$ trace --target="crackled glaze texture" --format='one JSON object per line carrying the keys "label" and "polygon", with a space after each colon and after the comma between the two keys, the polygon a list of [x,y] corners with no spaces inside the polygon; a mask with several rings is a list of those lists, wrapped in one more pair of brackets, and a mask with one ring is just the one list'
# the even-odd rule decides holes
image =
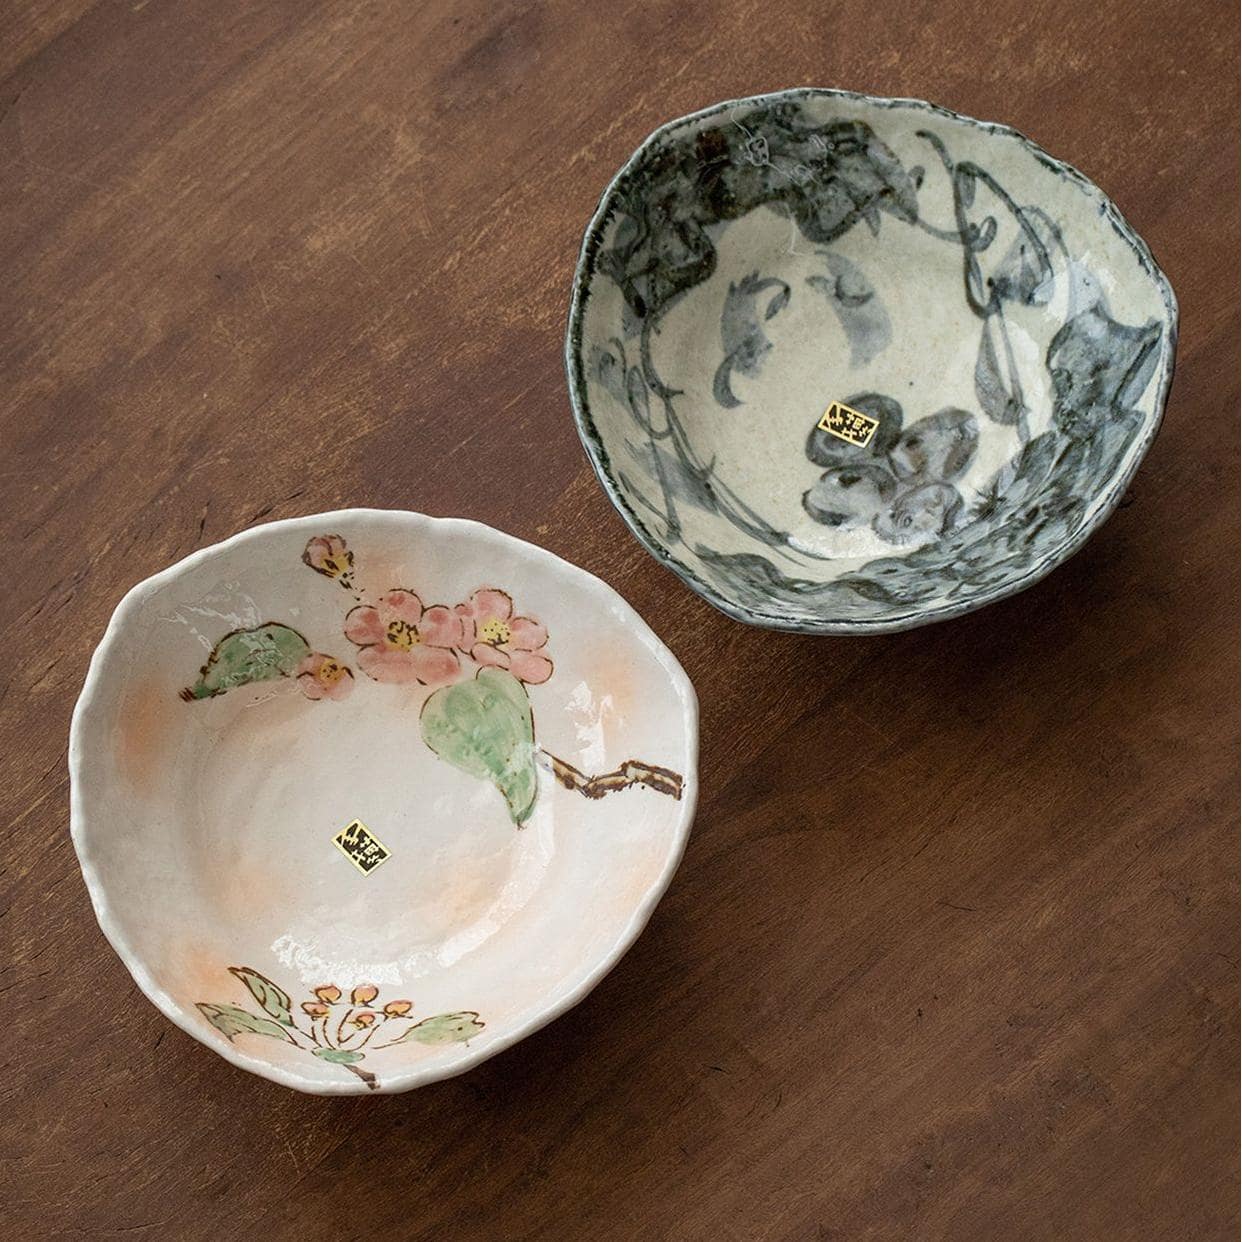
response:
{"label": "crackled glaze texture", "polygon": [[71,748],[73,836],[101,925],[142,988],[175,1022],[237,1064],[287,1085],[322,1093],[397,1091],[456,1073],[510,1044],[580,999],[631,943],[669,880],[683,848],[694,807],[697,713],[693,692],[676,661],[637,616],[604,584],[552,555],[478,524],[395,512],[353,510],[259,527],[197,554],[133,589],[119,607],[93,662],[74,720]]}
{"label": "crackled glaze texture", "polygon": [[[1173,365],[1177,313],[1170,288],[1145,247],[1097,188],[1017,134],[919,103],[807,90],[729,103],[672,123],[648,139],[607,190],[583,245],[571,318],[566,361],[580,432],[604,485],[641,541],[709,600],[741,620],[820,633],[902,629],[960,613],[1026,586],[1070,555],[1114,507],[1157,429]],[[833,400],[867,414],[879,424],[863,449],[816,427]]]}

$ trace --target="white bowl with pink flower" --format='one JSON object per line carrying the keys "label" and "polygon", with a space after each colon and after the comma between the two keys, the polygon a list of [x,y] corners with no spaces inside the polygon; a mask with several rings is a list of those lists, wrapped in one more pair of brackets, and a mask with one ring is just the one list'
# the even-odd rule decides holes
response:
{"label": "white bowl with pink flower", "polygon": [[458,1073],[513,1043],[578,1002],[632,944],[673,875],[689,832],[696,794],[697,706],[691,685],[672,654],[610,587],[550,553],[473,522],[377,510],[350,510],[260,526],[194,555],[135,587],[119,605],[93,661],[72,723],[72,834],[100,925],[142,989],[175,1023],[237,1065],[297,1089],[325,1094],[396,1092]]}

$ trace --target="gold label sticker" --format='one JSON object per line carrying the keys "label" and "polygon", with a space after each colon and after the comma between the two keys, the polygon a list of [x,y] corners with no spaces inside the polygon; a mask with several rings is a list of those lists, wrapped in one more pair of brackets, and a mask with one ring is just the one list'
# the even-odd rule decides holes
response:
{"label": "gold label sticker", "polygon": [[378,840],[360,820],[354,820],[333,837],[333,842],[358,871],[365,875],[369,874],[390,857],[391,851]]}
{"label": "gold label sticker", "polygon": [[870,442],[879,424],[878,420],[866,414],[834,400],[818,423],[819,428],[855,446],[866,447]]}

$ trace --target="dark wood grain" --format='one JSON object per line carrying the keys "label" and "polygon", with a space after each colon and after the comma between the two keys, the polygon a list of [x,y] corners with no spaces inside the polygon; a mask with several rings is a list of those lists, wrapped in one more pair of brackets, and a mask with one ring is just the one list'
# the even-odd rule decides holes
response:
{"label": "dark wood grain", "polygon": [[[0,507],[5,589],[0,598],[0,759],[3,836],[0,1212],[9,1238],[949,1239],[1221,1239],[1237,1237],[1238,114],[1236,13],[1216,0],[697,3],[525,4],[192,0],[16,0],[0,15]],[[242,1074],[174,1028],[142,998],[96,928],[67,834],[66,727],[92,649],[123,590],[180,556],[256,522],[356,503],[473,516],[546,546],[614,583],[672,646],[697,686],[703,707],[703,799],[685,864],[640,943],[584,1005],[468,1076],[396,1098],[316,1100]],[[770,635],[718,616],[637,548],[595,483],[572,428],[560,357],[569,286],[580,235],[602,185],[640,139],[659,122],[725,97],[805,83],[915,96],[1013,124],[1099,181],[1153,247],[1180,296],[1183,334],[1167,421],[1124,506],[1074,561],[1025,594],[948,625],[864,641]],[[865,746],[867,761],[847,775],[833,769],[833,741],[844,733]]]}

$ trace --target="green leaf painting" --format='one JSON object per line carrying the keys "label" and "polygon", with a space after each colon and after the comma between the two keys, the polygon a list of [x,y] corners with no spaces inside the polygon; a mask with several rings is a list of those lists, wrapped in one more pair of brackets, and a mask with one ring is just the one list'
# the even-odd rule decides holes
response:
{"label": "green leaf painting", "polygon": [[181,697],[187,701],[211,697],[243,685],[290,676],[311,651],[305,638],[290,627],[277,623],[268,623],[251,629],[235,630],[218,641],[202,669],[197,683],[181,691]]}
{"label": "green leaf painting", "polygon": [[439,1015],[425,1019],[411,1027],[399,1038],[391,1042],[402,1044],[415,1042],[430,1045],[439,1045],[467,1041],[485,1027],[477,1012],[467,1011]]}
{"label": "green leaf painting", "polygon": [[231,1041],[240,1033],[250,1033],[291,1041],[285,1027],[268,1018],[259,1017],[233,1005],[210,1003],[199,1003],[198,1007],[211,1024]]}
{"label": "green leaf painting", "polygon": [[330,1063],[341,1064],[351,1064],[362,1060],[364,1056],[363,1052],[335,1048],[319,1047],[312,1050],[314,1055]]}
{"label": "green leaf painting", "polygon": [[292,1002],[288,994],[261,974],[248,967],[230,967],[230,973],[242,981],[267,1014],[285,1026],[294,1026],[291,1014]]}
{"label": "green leaf painting", "polygon": [[439,689],[426,700],[421,715],[422,735],[427,745],[439,756],[470,775],[492,781],[504,798],[512,821],[519,827],[532,813],[537,791],[537,779],[533,719],[530,702],[523,684],[508,671],[487,666],[479,671],[475,679]]}

